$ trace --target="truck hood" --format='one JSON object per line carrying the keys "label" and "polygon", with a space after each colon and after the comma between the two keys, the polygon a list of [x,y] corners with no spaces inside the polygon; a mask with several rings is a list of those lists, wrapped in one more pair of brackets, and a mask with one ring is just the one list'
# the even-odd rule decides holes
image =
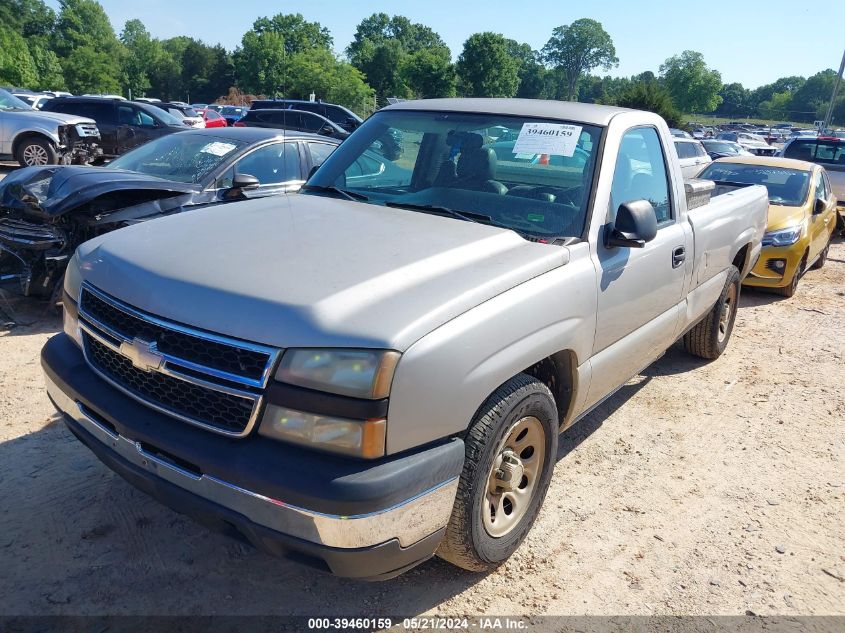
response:
{"label": "truck hood", "polygon": [[97,125],[95,121],[89,118],[57,112],[50,112],[38,110],[32,110],[30,111],[21,111],[7,112],[5,116],[10,117],[14,117],[29,121],[49,121],[51,124],[56,122],[73,125],[85,123]]}
{"label": "truck hood", "polygon": [[279,347],[360,347],[404,350],[421,337],[460,314],[521,283],[568,262],[570,252],[564,247],[528,242],[512,231],[423,213],[317,196],[293,195],[286,198],[267,198],[191,211],[132,226],[82,244],[76,254],[83,278],[98,288],[142,310],[205,330]]}
{"label": "truck hood", "polygon": [[101,214],[146,202],[199,191],[198,185],[171,181],[136,172],[98,167],[78,166],[47,166],[23,168],[14,172],[0,182],[0,209],[49,220],[76,210],[84,210],[93,215]]}

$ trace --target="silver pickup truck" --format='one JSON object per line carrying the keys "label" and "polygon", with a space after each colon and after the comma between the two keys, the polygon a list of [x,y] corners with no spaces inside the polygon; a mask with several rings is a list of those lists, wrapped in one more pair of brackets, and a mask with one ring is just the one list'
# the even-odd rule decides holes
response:
{"label": "silver pickup truck", "polygon": [[0,88],[0,160],[13,159],[23,167],[41,165],[85,163],[102,155],[100,144],[100,133],[94,120],[79,116],[36,110],[7,91]]}
{"label": "silver pickup truck", "polygon": [[[656,114],[595,105],[544,101],[458,99],[408,102],[382,109],[358,128],[312,176],[300,195],[234,203],[127,227],[80,245],[66,272],[64,331],[46,343],[41,356],[49,394],[71,431],[105,463],[131,483],[179,511],[276,554],[293,556],[339,575],[371,579],[393,577],[435,554],[468,570],[487,570],[504,561],[522,542],[539,512],[557,459],[558,436],[679,340],[694,355],[714,360],[726,347],[733,327],[741,281],[758,257],[769,204],[761,186],[738,188],[706,200],[707,187],[690,187],[692,210],[668,127]],[[392,160],[378,156],[385,133],[401,139],[402,152]]]}

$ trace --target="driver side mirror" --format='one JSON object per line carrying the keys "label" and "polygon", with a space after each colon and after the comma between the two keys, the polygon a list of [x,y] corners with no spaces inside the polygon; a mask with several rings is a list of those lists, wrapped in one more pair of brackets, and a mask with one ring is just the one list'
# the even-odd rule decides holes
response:
{"label": "driver side mirror", "polygon": [[827,206],[825,200],[818,198],[815,201],[813,209],[813,215],[818,215],[824,212]]}
{"label": "driver side mirror", "polygon": [[225,191],[223,195],[227,199],[231,199],[241,197],[245,191],[255,190],[260,187],[260,182],[255,176],[243,173],[237,173],[234,177],[230,188]]}
{"label": "driver side mirror", "polygon": [[327,124],[323,126],[319,130],[318,134],[328,136],[333,136],[334,134],[334,128]]}
{"label": "driver side mirror", "polygon": [[618,247],[641,248],[648,242],[653,240],[656,236],[657,230],[657,219],[655,210],[649,201],[644,199],[627,202],[620,205],[617,211],[615,222],[607,235],[606,242],[607,247]]}

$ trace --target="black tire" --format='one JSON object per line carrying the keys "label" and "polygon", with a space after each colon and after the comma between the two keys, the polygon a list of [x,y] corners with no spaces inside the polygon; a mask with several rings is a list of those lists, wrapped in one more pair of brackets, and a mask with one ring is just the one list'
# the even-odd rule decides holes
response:
{"label": "black tire", "polygon": [[815,270],[820,269],[825,265],[828,255],[830,247],[830,238],[825,247],[811,267],[811,269]]}
{"label": "black tire", "polygon": [[58,154],[52,142],[42,137],[34,136],[30,136],[25,138],[19,142],[16,149],[15,158],[19,164],[23,167],[39,165],[54,165],[58,163]]}
{"label": "black tire", "polygon": [[740,274],[736,267],[731,266],[724,288],[719,298],[705,318],[696,325],[683,336],[684,350],[693,355],[710,360],[716,359],[723,353],[727,346],[731,336],[737,312],[741,285]]}
{"label": "black tire", "polygon": [[[558,413],[553,396],[544,383],[526,374],[519,374],[498,388],[479,409],[465,437],[466,456],[451,517],[443,540],[437,552],[439,557],[461,568],[472,571],[485,571],[493,569],[504,561],[518,548],[531,528],[546,495],[556,460],[558,437]],[[538,460],[539,471],[527,500],[524,513],[507,533],[499,537],[490,536],[485,528],[482,512],[488,511],[487,493],[490,474],[509,433],[516,424],[528,418],[536,418],[544,431],[544,454]]]}

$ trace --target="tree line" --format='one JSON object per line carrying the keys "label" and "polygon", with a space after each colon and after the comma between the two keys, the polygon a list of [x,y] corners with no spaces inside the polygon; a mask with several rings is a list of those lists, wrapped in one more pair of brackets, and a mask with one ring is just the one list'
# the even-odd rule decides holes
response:
{"label": "tree line", "polygon": [[[161,40],[152,36],[140,20],[129,20],[117,34],[97,0],[60,0],[57,13],[41,0],[1,0],[0,5],[0,84],[40,90],[66,89],[74,93],[108,93],[200,102],[254,95],[307,98],[312,94],[366,115],[389,98],[478,97],[518,97],[584,101],[648,109],[662,114],[672,124],[679,124],[683,113],[708,113],[735,118],[756,116],[794,121],[812,121],[823,117],[836,75],[832,69],[807,77],[786,77],[752,90],[737,83],[723,84],[719,71],[708,67],[700,52],[686,51],[666,59],[656,76],[651,70],[628,78],[596,75],[619,65],[612,38],[596,20],[582,19],[555,28],[541,51],[492,31],[470,35],[455,63],[439,33],[400,15],[374,14],[361,21],[343,55],[333,53],[334,41],[328,29],[295,13],[258,18],[233,52],[186,35]],[[845,122],[845,94],[834,109],[834,121]]]}

